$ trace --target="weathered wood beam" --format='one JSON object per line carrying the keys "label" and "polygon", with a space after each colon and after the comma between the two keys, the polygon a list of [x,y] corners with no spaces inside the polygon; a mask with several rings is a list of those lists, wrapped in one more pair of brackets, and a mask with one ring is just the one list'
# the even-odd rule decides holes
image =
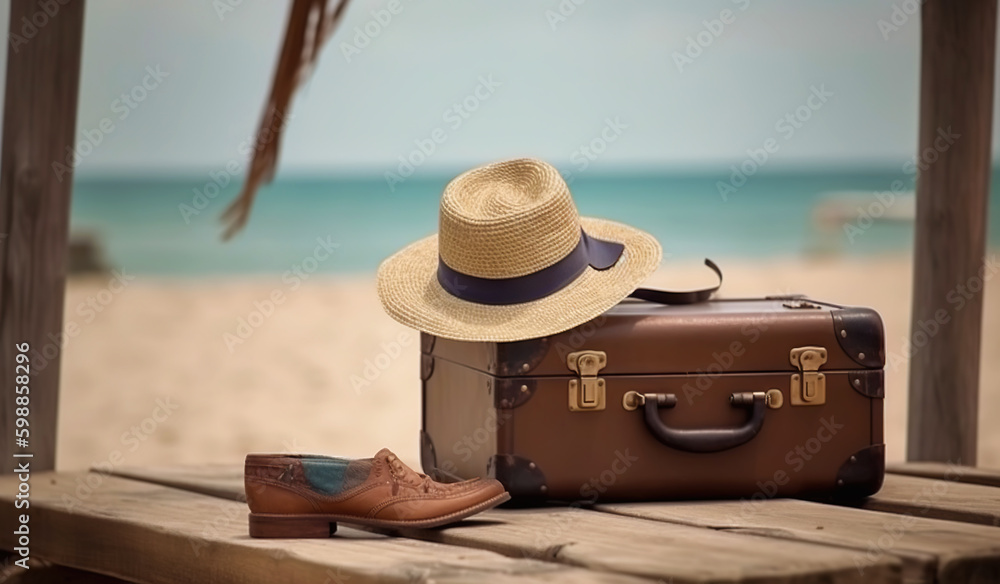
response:
{"label": "weathered wood beam", "polygon": [[[246,504],[106,475],[47,473],[32,477],[30,517],[30,557],[117,577],[141,584],[161,584],[171,582],[211,582],[217,584],[268,584],[290,582],[345,584],[457,583],[462,582],[520,584],[649,584],[653,580],[518,557],[505,557],[495,552],[371,534],[340,524],[335,537],[328,539],[251,539],[248,535],[248,514]],[[13,549],[20,545],[14,528],[25,511],[14,508],[17,478],[0,476],[0,548]],[[78,491],[78,485],[95,478],[101,482],[93,490]],[[800,577],[795,583],[822,581]],[[25,573],[16,566],[14,574]]]}
{"label": "weathered wood beam", "polygon": [[[53,162],[65,163],[75,133],[84,8],[84,0],[11,0],[0,176],[0,401],[0,472],[11,472],[16,465],[12,453],[31,453],[31,471],[54,468],[63,310],[72,170],[55,172]],[[27,343],[30,348],[28,448],[15,444],[16,388],[24,386],[17,379],[16,346]]]}
{"label": "weathered wood beam", "polygon": [[[776,534],[761,530],[767,538],[744,534],[737,528],[732,533],[616,517],[572,506],[535,509],[493,510],[476,516],[476,520],[439,530],[403,529],[396,533],[407,538],[444,543],[455,546],[495,551],[517,558],[534,558],[614,574],[614,579],[629,574],[663,582],[789,583],[824,582],[898,582],[901,560],[886,552],[870,562],[860,551],[847,549],[840,543],[815,545],[769,538],[789,539],[783,527],[775,528]],[[243,467],[231,465],[143,468],[115,468],[105,481],[124,476],[134,480],[235,501],[244,501]],[[730,503],[740,515],[746,512],[747,500]],[[882,530],[885,518],[868,519],[873,530]],[[976,546],[985,556],[1000,546]],[[3,482],[0,478],[0,521],[3,517]],[[953,531],[946,533],[939,530],[938,537],[963,537]],[[858,559],[865,559],[863,576],[858,574]],[[956,552],[949,557],[958,564],[963,562]],[[148,509],[152,506],[143,499],[135,503]],[[245,510],[239,517],[246,530]],[[977,536],[982,537],[984,527],[979,527]],[[61,483],[74,487],[68,478]],[[780,501],[767,501],[769,508]],[[102,504],[92,498],[88,504]],[[802,531],[816,531],[812,525]],[[670,508],[677,503],[661,503]],[[761,512],[756,506],[750,514]],[[697,502],[709,506],[715,503]],[[88,566],[64,562],[79,567]]]}
{"label": "weathered wood beam", "polygon": [[911,340],[915,349],[910,364],[907,458],[912,461],[942,461],[976,465],[980,350],[988,196],[991,165],[991,140],[997,0],[928,0],[922,4],[922,32],[917,203]]}

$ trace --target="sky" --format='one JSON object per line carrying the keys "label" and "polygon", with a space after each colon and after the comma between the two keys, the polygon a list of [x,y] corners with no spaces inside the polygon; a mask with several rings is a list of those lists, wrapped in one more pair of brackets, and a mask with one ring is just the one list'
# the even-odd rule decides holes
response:
{"label": "sky", "polygon": [[[426,169],[452,170],[512,156],[540,156],[558,165],[585,158],[596,169],[648,168],[671,169],[711,168],[740,162],[772,138],[781,148],[769,155],[774,167],[901,166],[916,150],[920,27],[918,15],[905,16],[903,0],[845,0],[834,3],[784,0],[492,0],[352,0],[343,23],[323,51],[316,69],[295,99],[282,149],[281,174],[383,172],[397,169],[400,157],[419,160]],[[246,143],[254,133],[271,78],[288,10],[287,2],[254,0],[89,0],[86,9],[77,139],[94,145],[79,159],[78,175],[202,172],[245,160]],[[6,27],[10,2],[0,2]]]}

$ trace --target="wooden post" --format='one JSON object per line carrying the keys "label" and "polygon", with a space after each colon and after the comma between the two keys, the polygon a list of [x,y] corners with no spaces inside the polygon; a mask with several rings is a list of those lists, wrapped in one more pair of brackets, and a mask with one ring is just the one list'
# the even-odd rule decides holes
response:
{"label": "wooden post", "polygon": [[971,465],[976,464],[979,371],[984,257],[986,252],[987,210],[991,161],[991,135],[997,0],[927,0],[922,7],[922,32],[919,141],[914,284],[911,335],[914,351],[910,366],[907,458],[916,461],[948,461]]}
{"label": "wooden post", "polygon": [[[54,468],[62,327],[72,166],[55,168],[54,163],[66,165],[68,149],[72,150],[75,131],[84,6],[83,0],[57,1],[11,0],[2,144],[0,159],[0,401],[0,472],[12,472],[16,461],[29,460],[32,472]],[[15,444],[16,381],[16,344],[30,344],[29,406],[29,435],[27,448]],[[13,453],[32,453],[33,459],[14,459]]]}

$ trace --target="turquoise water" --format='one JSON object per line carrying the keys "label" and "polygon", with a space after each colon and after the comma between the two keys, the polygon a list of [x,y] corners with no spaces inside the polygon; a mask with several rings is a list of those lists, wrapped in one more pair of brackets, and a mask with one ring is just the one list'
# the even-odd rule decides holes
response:
{"label": "turquoise water", "polygon": [[[195,200],[195,190],[203,191],[213,180],[207,175],[165,179],[84,178],[76,181],[70,225],[74,231],[97,233],[103,245],[108,263],[136,274],[198,276],[220,274],[282,273],[312,254],[320,238],[340,244],[335,253],[317,267],[320,272],[371,272],[383,258],[408,243],[436,231],[438,197],[450,176],[414,177],[390,190],[382,178],[281,178],[260,191],[247,229],[228,244],[220,241],[219,216],[238,190],[232,183],[213,198]],[[825,231],[818,229],[812,219],[814,205],[832,192],[853,191],[875,202],[875,191],[888,191],[895,180],[901,181],[905,190],[912,190],[912,177],[896,169],[759,174],[723,200],[716,182],[728,180],[728,174],[678,174],[580,175],[570,185],[581,213],[625,222],[655,234],[671,258],[800,256],[816,252],[858,255],[908,251],[912,245],[911,222],[877,222],[849,241],[841,220]],[[997,203],[999,174],[993,178],[990,241],[993,246],[1000,244],[1000,214]],[[198,212],[185,218],[179,208],[183,204]]]}

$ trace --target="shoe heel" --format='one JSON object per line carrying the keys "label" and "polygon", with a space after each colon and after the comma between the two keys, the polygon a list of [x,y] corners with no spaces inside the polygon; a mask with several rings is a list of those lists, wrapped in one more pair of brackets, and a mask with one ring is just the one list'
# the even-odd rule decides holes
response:
{"label": "shoe heel", "polygon": [[292,515],[273,515],[249,513],[249,533],[251,537],[258,538],[327,538],[333,535],[337,529],[337,523],[321,517],[300,516]]}

